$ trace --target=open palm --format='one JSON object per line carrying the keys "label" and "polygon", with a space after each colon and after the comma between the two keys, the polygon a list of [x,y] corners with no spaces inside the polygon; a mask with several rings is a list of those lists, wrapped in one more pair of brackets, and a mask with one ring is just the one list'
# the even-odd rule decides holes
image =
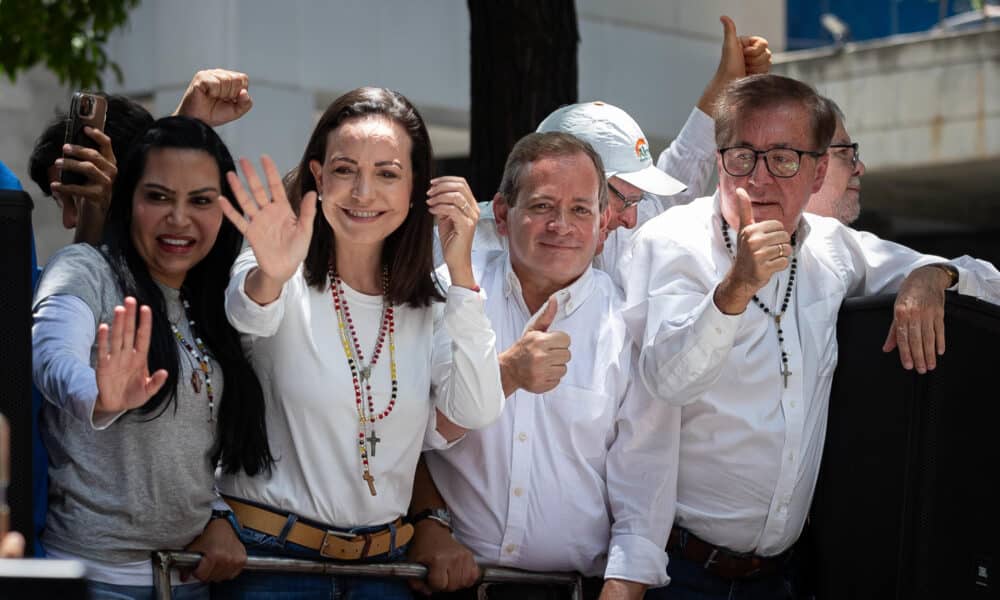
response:
{"label": "open palm", "polygon": [[151,332],[151,312],[148,306],[142,306],[139,312],[139,323],[136,329],[137,302],[134,297],[126,297],[124,306],[115,307],[112,325],[101,324],[98,330],[98,357],[95,371],[98,389],[98,398],[95,408],[96,412],[115,413],[141,407],[160,390],[167,377],[167,372],[161,368],[150,376],[147,363]]}
{"label": "open palm", "polygon": [[311,238],[316,208],[316,192],[307,193],[301,203],[300,214],[296,215],[287,198],[280,175],[273,161],[266,154],[261,160],[268,186],[266,191],[250,160],[243,158],[240,163],[249,188],[249,194],[234,172],[226,174],[235,198],[242,210],[242,215],[224,198],[220,199],[224,214],[245,237],[253,249],[259,269],[271,279],[283,283],[291,277],[306,256]]}

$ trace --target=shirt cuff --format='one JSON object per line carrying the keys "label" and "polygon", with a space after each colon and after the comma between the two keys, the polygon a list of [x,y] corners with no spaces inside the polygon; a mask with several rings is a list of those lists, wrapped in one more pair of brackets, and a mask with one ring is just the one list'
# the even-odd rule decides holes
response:
{"label": "shirt cuff", "polygon": [[432,407],[430,413],[429,420],[425,434],[422,451],[435,450],[446,450],[452,447],[461,441],[465,436],[463,435],[450,442],[437,430],[437,409]]}
{"label": "shirt cuff", "polygon": [[[285,282],[277,298],[273,301],[265,305],[260,305],[247,294],[245,287],[247,277],[254,269],[247,269],[237,274],[230,283],[225,299],[225,309],[233,326],[238,332],[259,336],[273,335],[277,329],[283,315],[285,297],[289,286],[289,282]],[[231,291],[235,287],[235,294]],[[297,272],[293,277],[298,276]]]}
{"label": "shirt cuff", "polygon": [[715,286],[707,298],[708,305],[705,310],[701,331],[702,338],[706,343],[714,348],[731,346],[734,342],[742,315],[746,312],[731,315],[722,312],[713,300],[718,286]]}
{"label": "shirt cuff", "polygon": [[658,587],[666,585],[670,580],[667,574],[667,554],[663,548],[659,547],[647,538],[633,534],[620,534],[613,536],[609,546],[608,561],[604,576],[605,579],[621,579],[645,584],[651,587]]}

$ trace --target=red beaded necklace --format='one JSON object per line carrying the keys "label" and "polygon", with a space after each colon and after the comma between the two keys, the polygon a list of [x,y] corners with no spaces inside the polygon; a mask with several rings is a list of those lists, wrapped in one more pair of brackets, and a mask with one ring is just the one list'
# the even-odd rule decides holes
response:
{"label": "red beaded necklace", "polygon": [[[393,308],[385,296],[389,283],[387,267],[383,267],[383,304],[378,337],[375,343],[369,363],[364,365],[364,358],[343,288],[343,283],[332,264],[329,272],[331,283],[331,292],[338,321],[338,329],[345,355],[352,375],[359,426],[358,444],[362,470],[362,478],[367,482],[371,496],[377,495],[369,461],[375,457],[377,443],[382,440],[376,435],[375,424],[389,416],[395,406],[398,390],[397,370],[395,359]],[[380,356],[387,337],[390,359],[391,393],[389,402],[382,411],[376,412],[370,378]]]}

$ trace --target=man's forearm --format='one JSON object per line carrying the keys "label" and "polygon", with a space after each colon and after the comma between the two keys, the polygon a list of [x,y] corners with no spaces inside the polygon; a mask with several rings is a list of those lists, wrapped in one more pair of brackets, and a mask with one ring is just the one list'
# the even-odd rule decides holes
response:
{"label": "man's forearm", "polygon": [[409,511],[410,516],[427,509],[442,508],[446,507],[445,502],[434,483],[424,460],[423,456],[421,456],[416,467],[413,489]]}
{"label": "man's forearm", "polygon": [[645,593],[647,586],[642,583],[618,579],[607,579],[603,585],[599,600],[638,600],[642,599]]}

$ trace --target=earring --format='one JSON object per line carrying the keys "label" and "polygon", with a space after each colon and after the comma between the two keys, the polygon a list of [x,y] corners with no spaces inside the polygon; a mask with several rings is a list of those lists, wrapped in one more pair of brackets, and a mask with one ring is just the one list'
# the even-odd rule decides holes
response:
{"label": "earring", "polygon": [[320,203],[322,202],[322,194],[320,193],[321,194],[317,194],[317,202]]}

